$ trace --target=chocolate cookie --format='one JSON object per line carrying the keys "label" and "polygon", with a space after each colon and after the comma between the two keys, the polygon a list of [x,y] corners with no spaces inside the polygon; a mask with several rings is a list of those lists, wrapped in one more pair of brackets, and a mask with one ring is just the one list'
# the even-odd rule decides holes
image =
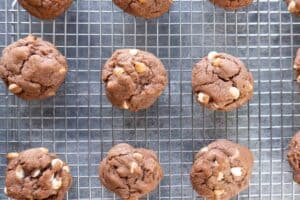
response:
{"label": "chocolate cookie", "polygon": [[300,82],[300,47],[297,51],[296,56],[294,63],[294,68],[296,71],[296,79],[299,84]]}
{"label": "chocolate cookie", "polygon": [[123,143],[114,146],[108,153],[107,157],[103,159],[100,164],[99,171],[99,176],[102,183],[106,188],[115,193],[119,196],[124,200],[134,200],[138,199],[143,196],[152,191],[158,186],[163,177],[163,171],[158,161],[156,154],[152,151],[147,149],[139,148],[134,148],[128,144]]}
{"label": "chocolate cookie", "polygon": [[173,2],[173,0],[113,0],[114,3],[119,7],[126,12],[130,14],[138,17],[142,17],[146,19],[149,19],[158,17],[162,15],[168,11]]}
{"label": "chocolate cookie", "polygon": [[289,145],[287,157],[290,165],[293,170],[294,180],[296,182],[299,184],[300,184],[300,132],[297,132],[291,140]]}
{"label": "chocolate cookie", "polygon": [[210,109],[222,111],[230,111],[241,106],[246,103],[252,98],[253,94],[254,83],[252,75],[247,69],[242,61],[237,58],[225,53],[210,52],[209,55],[196,64],[192,72],[192,83],[193,91],[197,98],[197,101],[204,106]]}
{"label": "chocolate cookie", "polygon": [[240,9],[240,8],[248,6],[252,4],[253,0],[210,0],[212,3],[227,10],[233,10]]}
{"label": "chocolate cookie", "polygon": [[18,0],[18,1],[22,6],[25,9],[32,15],[38,18],[43,19],[53,19],[57,17],[67,10],[70,6],[72,4],[73,0]]}
{"label": "chocolate cookie", "polygon": [[150,107],[162,93],[166,86],[167,82],[167,73],[161,61],[152,54],[144,51],[133,49],[122,49],[114,52],[111,58],[106,63],[103,68],[102,75],[102,79],[105,84],[106,94],[111,103],[115,106],[132,111],[136,111]]}
{"label": "chocolate cookie", "polygon": [[57,90],[63,82],[67,73],[68,68],[66,58],[56,49],[54,45],[39,38],[29,35],[28,37],[21,39],[5,48],[0,62],[0,75],[10,92],[23,99],[28,100],[34,100],[47,98],[55,95]]}
{"label": "chocolate cookie", "polygon": [[8,197],[18,200],[30,200],[34,199],[47,200],[63,200],[66,192],[68,191],[72,183],[72,177],[70,173],[70,169],[68,165],[57,157],[55,154],[48,152],[48,149],[44,148],[34,148],[18,153],[8,153],[7,156],[8,164],[6,172],[5,183],[5,187],[4,191]]}
{"label": "chocolate cookie", "polygon": [[213,200],[228,200],[237,195],[241,191],[248,187],[251,176],[253,165],[253,156],[250,150],[240,145],[227,140],[218,140],[203,148],[197,153],[190,175],[191,182],[197,193],[206,199]]}
{"label": "chocolate cookie", "polygon": [[294,14],[300,16],[300,0],[285,0],[288,6],[288,8],[289,12]]}

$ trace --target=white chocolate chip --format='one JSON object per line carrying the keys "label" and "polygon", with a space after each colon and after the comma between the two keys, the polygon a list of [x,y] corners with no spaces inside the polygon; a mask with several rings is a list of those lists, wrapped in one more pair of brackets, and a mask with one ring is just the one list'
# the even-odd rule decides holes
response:
{"label": "white chocolate chip", "polygon": [[215,166],[218,166],[219,165],[217,160],[215,160],[214,163]]}
{"label": "white chocolate chip", "polygon": [[65,68],[61,68],[59,71],[60,74],[65,74],[67,70]]}
{"label": "white chocolate chip", "polygon": [[132,162],[130,166],[130,173],[133,174],[137,171],[138,165],[136,162]]}
{"label": "white chocolate chip", "polygon": [[35,170],[31,173],[31,175],[34,179],[35,178],[39,176],[41,172],[40,169],[37,169]]}
{"label": "white chocolate chip", "polygon": [[70,170],[69,166],[64,166],[62,169],[68,173],[70,172]]}
{"label": "white chocolate chip", "polygon": [[113,69],[113,73],[116,75],[120,75],[124,73],[126,71],[121,67],[116,67]]}
{"label": "white chocolate chip", "polygon": [[300,83],[300,74],[297,78],[297,82]]}
{"label": "white chocolate chip", "polygon": [[10,91],[15,94],[17,94],[21,93],[23,89],[18,85],[13,83],[14,84],[10,84],[8,88],[9,90]]}
{"label": "white chocolate chip", "polygon": [[130,49],[129,52],[132,56],[136,56],[138,54],[138,50],[136,49]]}
{"label": "white chocolate chip", "polygon": [[7,189],[8,188],[4,187],[4,194],[7,195]]}
{"label": "white chocolate chip", "polygon": [[220,181],[224,179],[224,174],[221,172],[219,172],[218,175],[217,180]]}
{"label": "white chocolate chip", "polygon": [[133,153],[133,156],[136,160],[141,161],[143,159],[143,155],[139,153]]}
{"label": "white chocolate chip", "polygon": [[209,51],[208,58],[209,62],[211,62],[212,63],[218,55],[219,54],[215,51],[211,51],[210,53]]}
{"label": "white chocolate chip", "polygon": [[21,180],[25,177],[25,173],[23,169],[19,164],[16,168],[15,174],[16,172],[16,177],[20,180]]}
{"label": "white chocolate chip", "polygon": [[232,169],[230,170],[233,176],[238,177],[242,176],[242,168],[240,167],[232,167],[234,168],[230,168]]}
{"label": "white chocolate chip", "polygon": [[51,166],[54,168],[56,168],[61,169],[63,166],[63,161],[59,160],[61,159],[55,158],[57,159],[53,159],[51,162]]}
{"label": "white chocolate chip", "polygon": [[57,94],[53,91],[51,91],[47,93],[48,98],[49,97],[54,96]]}
{"label": "white chocolate chip", "polygon": [[209,102],[210,98],[207,94],[200,92],[198,95],[198,101],[204,104],[207,104]]}
{"label": "white chocolate chip", "polygon": [[295,12],[297,10],[296,6],[296,2],[293,0],[289,3],[288,8],[288,10],[291,12]]}
{"label": "white chocolate chip", "polygon": [[199,151],[202,152],[208,152],[209,148],[208,147],[204,147]]}
{"label": "white chocolate chip", "polygon": [[6,158],[9,160],[11,160],[18,157],[19,155],[19,153],[15,152],[11,152],[7,154]]}
{"label": "white chocolate chip", "polygon": [[213,66],[215,67],[219,67],[221,63],[221,58],[216,58],[212,63]]}
{"label": "white chocolate chip", "polygon": [[55,178],[52,177],[51,179],[52,183],[52,187],[54,190],[58,190],[62,185],[62,179],[57,177]]}
{"label": "white chocolate chip", "polygon": [[213,108],[218,109],[219,109],[219,105],[215,103],[212,103]]}
{"label": "white chocolate chip", "polygon": [[293,66],[294,69],[298,69],[299,68],[296,64],[294,65]]}
{"label": "white chocolate chip", "polygon": [[249,85],[248,83],[246,87],[247,91],[253,91],[253,86],[250,82]]}
{"label": "white chocolate chip", "polygon": [[41,146],[40,151],[41,151],[46,154],[47,153],[50,151],[46,148],[42,147]]}
{"label": "white chocolate chip", "polygon": [[27,36],[26,40],[29,42],[33,42],[38,38],[34,36],[30,34],[30,35]]}
{"label": "white chocolate chip", "polygon": [[214,192],[216,196],[222,196],[220,195],[224,194],[224,190],[215,190]]}
{"label": "white chocolate chip", "polygon": [[144,63],[140,62],[135,62],[134,64],[136,72],[141,73],[142,73],[148,70],[148,68]]}
{"label": "white chocolate chip", "polygon": [[122,107],[122,108],[127,110],[128,109],[129,109],[128,103],[125,101],[124,100]]}
{"label": "white chocolate chip", "polygon": [[234,99],[238,99],[240,96],[240,90],[239,89],[235,87],[231,87],[229,90],[230,93]]}
{"label": "white chocolate chip", "polygon": [[232,161],[236,159],[240,156],[240,153],[238,149],[235,149],[235,153],[230,157],[231,162]]}

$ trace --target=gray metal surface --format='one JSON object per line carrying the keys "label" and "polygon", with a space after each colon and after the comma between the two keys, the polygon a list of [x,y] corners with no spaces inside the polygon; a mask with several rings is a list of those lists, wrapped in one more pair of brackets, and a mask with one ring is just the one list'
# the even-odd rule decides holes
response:
{"label": "gray metal surface", "polygon": [[[111,0],[77,0],[66,14],[54,21],[40,21],[28,15],[18,4],[12,6],[12,0],[0,0],[0,49],[31,32],[32,33],[54,43],[68,58],[70,70],[66,81],[55,98],[39,102],[25,102],[8,93],[1,83],[0,92],[0,199],[7,199],[3,193],[5,164],[5,153],[12,151],[19,151],[31,147],[44,146],[57,153],[71,165],[74,182],[67,199],[116,199],[113,194],[102,188],[98,180],[97,170],[99,162],[113,145],[124,141],[139,147],[146,147],[156,150],[165,171],[165,176],[159,188],[148,197],[148,199],[199,199],[192,189],[189,180],[189,173],[195,152],[217,138],[227,138],[249,147],[255,155],[255,165],[250,188],[240,194],[238,198],[255,200],[260,199],[287,200],[300,199],[300,187],[293,183],[291,171],[285,158],[288,141],[300,125],[300,103],[299,86],[295,81],[292,63],[296,50],[300,45],[300,18],[293,17],[287,11],[285,3],[281,0],[257,1],[250,7],[234,12],[226,12],[211,5],[208,0],[175,0],[170,12],[157,20],[145,21],[125,14],[112,4]],[[131,113],[112,108],[105,96],[102,84],[99,79],[100,67],[116,48],[131,47],[149,50],[161,58],[168,70],[170,82],[167,88],[156,104],[148,110],[137,113]],[[191,93],[191,71],[193,64],[211,50],[225,51],[241,58],[248,66],[255,78],[255,94],[253,99],[248,105],[229,113],[212,112],[197,105]]]}

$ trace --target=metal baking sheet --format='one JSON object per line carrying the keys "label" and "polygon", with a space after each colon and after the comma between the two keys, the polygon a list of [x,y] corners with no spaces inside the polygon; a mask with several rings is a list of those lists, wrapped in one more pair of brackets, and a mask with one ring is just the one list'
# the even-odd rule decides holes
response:
{"label": "metal baking sheet", "polygon": [[[2,83],[0,88],[0,199],[7,199],[3,193],[4,182],[4,173],[6,165],[5,154],[11,151],[18,151],[33,147],[44,146],[57,153],[71,165],[74,182],[67,199],[119,199],[100,185],[97,172],[99,162],[113,145],[122,142],[127,142],[139,147],[146,147],[156,150],[165,172],[165,176],[158,189],[149,195],[146,199],[201,199],[193,192],[189,179],[189,173],[195,153],[202,147],[219,138],[227,138],[249,147],[255,155],[255,165],[250,187],[239,195],[237,199],[252,199],[292,200],[300,198],[300,187],[293,182],[291,171],[286,160],[286,148],[291,137],[300,127],[300,103],[299,86],[295,81],[295,76],[292,69],[293,59],[300,44],[300,19],[289,14],[284,1],[278,0],[255,0],[252,6],[235,12],[215,8],[208,0],[175,0],[170,12],[158,19],[146,21],[125,14],[108,0],[76,0],[70,10],[54,21],[40,21],[28,15],[18,4],[14,4],[12,0],[0,0],[0,46],[1,50],[7,45],[31,33],[55,44],[68,58],[70,70],[65,83],[59,91],[56,97],[43,101],[25,102],[8,93]],[[106,97],[100,78],[100,68],[115,49],[124,47],[144,49],[159,56],[168,70],[169,84],[162,96],[149,110],[133,113],[112,108]],[[214,112],[201,107],[195,102],[191,93],[191,71],[193,64],[212,50],[226,52],[241,58],[247,65],[255,77],[255,95],[248,105],[229,113]]]}

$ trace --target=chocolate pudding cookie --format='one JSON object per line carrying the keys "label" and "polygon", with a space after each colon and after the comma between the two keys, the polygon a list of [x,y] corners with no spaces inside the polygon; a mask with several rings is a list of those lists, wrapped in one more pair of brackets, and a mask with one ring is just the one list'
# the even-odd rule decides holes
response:
{"label": "chocolate pudding cookie", "polygon": [[146,19],[150,19],[158,17],[162,15],[168,11],[173,2],[173,0],[113,0],[114,3],[120,8],[126,12],[132,15],[137,17],[141,17]]}
{"label": "chocolate pudding cookie", "polygon": [[196,64],[192,72],[192,83],[193,91],[196,96],[198,102],[202,105],[208,108],[213,110],[224,111],[231,111],[247,103],[251,99],[253,95],[254,81],[251,73],[247,69],[242,61],[237,58],[225,53],[210,52],[209,55]]}
{"label": "chocolate pudding cookie", "polygon": [[300,0],[285,0],[288,6],[288,8],[289,12],[294,14],[298,16],[300,16]]}
{"label": "chocolate pudding cookie", "polygon": [[228,200],[237,195],[241,191],[248,187],[252,172],[253,164],[253,156],[250,150],[240,145],[227,140],[218,140],[203,148],[197,153],[190,175],[191,182],[193,187],[197,193],[206,199],[213,200]]}
{"label": "chocolate pudding cookie", "polygon": [[293,170],[293,175],[294,181],[300,184],[300,132],[297,132],[291,140],[289,145],[287,157],[290,165]]}
{"label": "chocolate pudding cookie", "polygon": [[18,0],[18,1],[23,8],[27,10],[30,14],[38,18],[43,19],[53,19],[57,17],[67,10],[70,6],[72,4],[73,0]]}
{"label": "chocolate pudding cookie", "polygon": [[102,79],[105,84],[106,94],[112,105],[120,108],[127,109],[134,112],[139,110],[148,108],[155,102],[165,89],[167,82],[167,73],[161,61],[152,54],[144,51],[133,49],[121,49],[114,52],[111,58],[105,64],[102,71]]}
{"label": "chocolate pudding cookie", "polygon": [[151,150],[140,148],[135,148],[129,145],[122,143],[114,146],[108,153],[107,157],[103,159],[100,165],[99,170],[99,174],[100,180],[105,187],[111,191],[117,194],[121,199],[126,200],[135,200],[141,198],[155,189],[163,178],[163,171],[158,161],[156,154]]}
{"label": "chocolate pudding cookie", "polygon": [[21,39],[5,48],[0,62],[0,75],[10,92],[25,100],[36,100],[43,99],[54,96],[56,92],[64,80],[68,69],[66,58],[56,49],[54,45],[39,38],[29,35],[28,37]]}
{"label": "chocolate pudding cookie", "polygon": [[294,66],[293,66],[296,71],[296,79],[299,84],[300,82],[300,47],[297,51],[295,60],[294,61]]}
{"label": "chocolate pudding cookie", "polygon": [[15,152],[7,154],[8,165],[7,167],[5,181],[5,187],[4,191],[7,196],[14,199],[19,200],[30,200],[34,199],[47,200],[63,200],[66,192],[68,191],[72,183],[72,177],[70,173],[70,169],[68,165],[57,157],[54,153],[49,153],[48,149],[44,148],[34,148],[18,153]]}
{"label": "chocolate pudding cookie", "polygon": [[253,0],[210,0],[213,4],[223,8],[227,10],[233,10],[240,9],[240,8],[248,6],[252,4]]}

